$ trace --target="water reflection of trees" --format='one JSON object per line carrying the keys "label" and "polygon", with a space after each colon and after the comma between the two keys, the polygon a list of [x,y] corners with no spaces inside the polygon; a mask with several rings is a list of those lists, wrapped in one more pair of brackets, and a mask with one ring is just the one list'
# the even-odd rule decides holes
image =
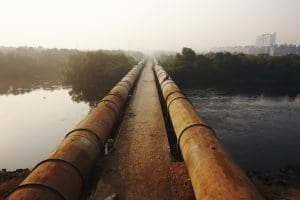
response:
{"label": "water reflection of trees", "polygon": [[65,66],[63,74],[64,79],[64,83],[72,86],[70,93],[74,101],[84,101],[88,102],[92,104],[97,101],[127,73],[132,66],[136,61],[131,57],[126,56],[126,55],[119,51],[97,51],[95,52],[80,52],[72,55]]}
{"label": "water reflection of trees", "polygon": [[0,80],[0,95],[7,95],[11,94],[14,95],[18,95],[28,93],[37,89],[41,89],[53,91],[54,90],[61,86],[61,84],[60,83],[50,82],[37,82],[31,81],[33,82],[27,81],[13,81],[7,82]]}
{"label": "water reflection of trees", "polygon": [[79,90],[72,88],[70,89],[69,93],[73,101],[77,102],[78,103],[83,101],[89,103],[90,106],[93,106],[97,104],[98,101],[99,103],[99,99],[103,98],[106,93],[107,93],[108,89],[101,88],[99,87],[94,90],[90,90],[92,91],[77,89]]}
{"label": "water reflection of trees", "polygon": [[70,94],[73,100],[77,102],[84,101],[92,104],[100,99],[130,68],[138,60],[143,59],[143,54],[139,52],[129,51],[108,51],[104,50],[96,51],[84,51],[61,49],[45,49],[41,47],[36,48],[28,47],[12,48],[4,47],[0,47],[0,94],[12,94],[17,95],[32,91],[40,88],[48,90],[56,89],[55,85],[71,86]]}
{"label": "water reflection of trees", "polygon": [[51,89],[51,85],[60,84],[62,77],[61,72],[66,61],[70,55],[78,51],[75,50],[59,49],[45,49],[41,47],[36,48],[30,47],[22,47],[16,48],[0,47],[0,94],[22,94],[40,88]]}

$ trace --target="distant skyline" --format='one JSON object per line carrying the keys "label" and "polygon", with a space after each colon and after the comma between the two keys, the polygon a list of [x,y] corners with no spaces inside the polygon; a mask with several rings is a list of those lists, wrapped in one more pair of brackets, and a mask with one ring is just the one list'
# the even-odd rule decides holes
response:
{"label": "distant skyline", "polygon": [[247,45],[254,45],[257,36],[264,33],[277,33],[277,43],[300,44],[300,26],[298,25],[300,17],[300,0],[251,0],[246,1],[234,0],[150,0],[146,1],[136,0],[72,0],[53,0],[49,1],[27,0],[0,0],[0,46],[42,46],[48,48],[107,49],[122,49],[147,51],[160,50],[178,51],[185,46],[199,51],[208,50],[215,47]]}

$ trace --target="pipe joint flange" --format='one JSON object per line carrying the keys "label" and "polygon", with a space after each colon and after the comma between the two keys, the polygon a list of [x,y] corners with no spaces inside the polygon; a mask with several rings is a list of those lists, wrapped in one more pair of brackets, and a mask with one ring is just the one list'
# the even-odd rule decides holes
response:
{"label": "pipe joint flange", "polygon": [[168,94],[167,95],[165,98],[165,102],[167,102],[169,97],[173,94],[177,93],[183,95],[184,96],[180,90],[176,90],[174,91],[173,91]]}
{"label": "pipe joint flange", "polygon": [[193,124],[191,124],[184,128],[179,134],[177,141],[177,146],[176,144],[177,151],[180,155],[181,154],[180,143],[182,137],[185,132],[189,129],[193,127],[201,127],[205,128],[209,130],[216,136],[216,134],[214,130],[209,126],[205,124],[197,123]]}
{"label": "pipe joint flange", "polygon": [[170,79],[163,81],[161,84],[161,90],[164,91],[165,86],[169,84],[174,84],[175,86],[175,83],[171,80]]}
{"label": "pipe joint flange", "polygon": [[53,193],[60,198],[62,199],[60,200],[67,200],[60,192],[55,189],[50,187],[43,184],[35,183],[29,183],[27,184],[19,185],[19,186],[15,188],[5,195],[4,199],[8,198],[11,194],[19,190],[29,188],[34,188],[44,190],[50,191],[48,192]]}
{"label": "pipe joint flange", "polygon": [[167,105],[167,109],[169,112],[170,107],[172,104],[173,103],[179,99],[183,99],[190,103],[191,105],[191,103],[187,97],[183,96],[178,96],[180,97],[177,97],[171,100]]}
{"label": "pipe joint flange", "polygon": [[100,138],[100,137],[97,133],[90,129],[86,128],[77,128],[75,129],[74,129],[68,132],[65,137],[66,138],[70,135],[74,133],[74,132],[81,131],[87,132],[94,136],[97,139],[97,143],[100,144],[99,146],[101,145],[100,149],[104,147],[104,142],[102,138]]}

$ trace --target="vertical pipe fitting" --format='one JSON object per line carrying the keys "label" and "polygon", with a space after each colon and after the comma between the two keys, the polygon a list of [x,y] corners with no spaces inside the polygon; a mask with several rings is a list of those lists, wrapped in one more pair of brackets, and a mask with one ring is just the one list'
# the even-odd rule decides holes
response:
{"label": "vertical pipe fitting", "polygon": [[111,133],[119,115],[139,74],[144,66],[144,62],[141,62],[135,66],[122,78],[98,104],[76,127],[76,128],[68,133],[65,138],[50,154],[47,158],[36,165],[29,175],[20,185],[7,195],[6,200],[36,200],[40,199],[55,200],[74,200],[79,199],[82,192],[84,184],[101,153],[104,143]]}
{"label": "vertical pipe fitting", "polygon": [[238,165],[234,163],[234,162],[229,154],[218,140],[214,132],[198,114],[190,102],[181,92],[177,85],[173,82],[169,76],[161,66],[157,65],[153,67],[159,82],[160,86],[169,114],[178,142],[178,146],[180,149],[190,176],[196,199],[214,200],[219,199],[233,200],[237,199],[252,200],[261,200],[263,198],[252,183]]}

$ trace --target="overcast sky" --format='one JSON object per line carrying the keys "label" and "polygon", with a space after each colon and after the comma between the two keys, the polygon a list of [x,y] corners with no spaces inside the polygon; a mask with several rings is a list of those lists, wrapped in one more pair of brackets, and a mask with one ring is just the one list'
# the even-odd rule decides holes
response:
{"label": "overcast sky", "polygon": [[179,50],[184,46],[190,47],[196,50],[208,50],[214,47],[237,45],[250,45],[255,43],[256,36],[260,34],[277,32],[277,42],[300,44],[300,0],[143,0],[48,0],[0,0],[0,46],[38,46],[64,48],[95,49],[171,50]]}

